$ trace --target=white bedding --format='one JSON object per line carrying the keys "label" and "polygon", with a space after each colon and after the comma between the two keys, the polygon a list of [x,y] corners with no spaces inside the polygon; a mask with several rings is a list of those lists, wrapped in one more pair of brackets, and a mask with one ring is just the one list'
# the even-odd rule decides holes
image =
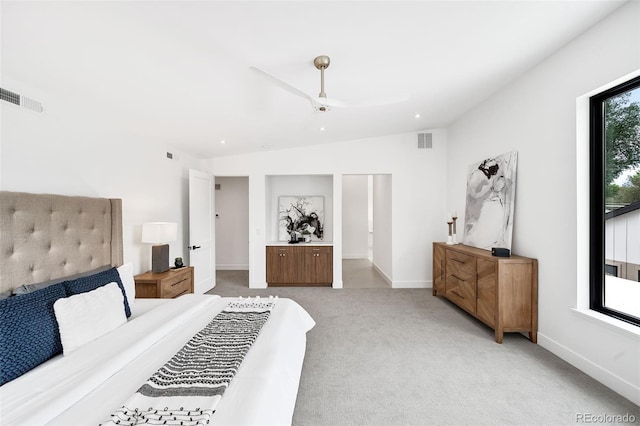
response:
{"label": "white bedding", "polygon": [[[233,299],[215,296],[189,294],[169,302],[150,303],[140,307],[145,313],[137,313],[133,320],[66,356],[59,356],[20,377],[0,387],[0,424],[5,425],[37,425],[41,424],[68,425],[98,424],[106,420],[147,379]],[[271,315],[224,395],[213,417],[212,424],[231,425],[282,425],[291,423],[306,344],[306,334],[315,324],[306,311],[290,299],[279,299]]]}

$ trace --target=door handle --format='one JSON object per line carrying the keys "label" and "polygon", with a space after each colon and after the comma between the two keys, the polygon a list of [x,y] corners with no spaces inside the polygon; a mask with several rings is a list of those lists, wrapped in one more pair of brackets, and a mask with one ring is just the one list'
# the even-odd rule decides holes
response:
{"label": "door handle", "polygon": [[191,250],[195,250],[201,248],[201,246],[198,246],[194,245],[192,246],[188,246],[188,249]]}

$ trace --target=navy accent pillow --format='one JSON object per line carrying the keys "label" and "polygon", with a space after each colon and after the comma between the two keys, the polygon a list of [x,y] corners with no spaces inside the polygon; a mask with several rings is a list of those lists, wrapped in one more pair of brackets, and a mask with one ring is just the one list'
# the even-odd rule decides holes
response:
{"label": "navy accent pillow", "polygon": [[123,285],[119,274],[117,268],[113,267],[105,271],[92,275],[72,280],[66,281],[63,283],[66,290],[67,296],[88,292],[108,284],[112,282],[116,282],[120,288],[122,292],[124,300],[124,310],[127,318],[131,316],[131,312]]}
{"label": "navy accent pillow", "polygon": [[58,354],[62,353],[62,348],[57,321],[53,307],[55,301],[66,296],[64,285],[60,283],[34,292],[17,297],[11,297],[0,301],[0,386],[18,377]]}

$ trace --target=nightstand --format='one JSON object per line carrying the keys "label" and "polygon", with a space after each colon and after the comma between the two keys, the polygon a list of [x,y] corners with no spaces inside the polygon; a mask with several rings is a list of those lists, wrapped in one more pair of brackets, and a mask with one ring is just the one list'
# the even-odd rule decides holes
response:
{"label": "nightstand", "polygon": [[148,271],[134,277],[136,289],[136,298],[174,298],[187,293],[193,293],[194,279],[194,267],[184,267],[177,269],[171,269],[162,273],[155,273]]}

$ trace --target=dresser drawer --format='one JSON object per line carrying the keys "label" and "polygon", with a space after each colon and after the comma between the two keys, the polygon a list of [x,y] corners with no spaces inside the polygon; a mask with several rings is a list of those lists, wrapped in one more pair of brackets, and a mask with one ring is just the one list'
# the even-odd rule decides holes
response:
{"label": "dresser drawer", "polygon": [[162,281],[162,294],[164,298],[173,298],[186,293],[190,292],[191,286],[191,277],[188,271],[184,271],[188,273],[183,273],[169,278]]}
{"label": "dresser drawer", "polygon": [[446,289],[445,294],[449,299],[464,309],[473,314],[476,312],[476,283],[475,279],[462,279],[456,275],[448,275],[446,279]]}
{"label": "dresser drawer", "polygon": [[448,250],[446,254],[446,269],[449,274],[457,275],[461,278],[464,279],[475,276],[476,272],[476,257],[450,250]]}

